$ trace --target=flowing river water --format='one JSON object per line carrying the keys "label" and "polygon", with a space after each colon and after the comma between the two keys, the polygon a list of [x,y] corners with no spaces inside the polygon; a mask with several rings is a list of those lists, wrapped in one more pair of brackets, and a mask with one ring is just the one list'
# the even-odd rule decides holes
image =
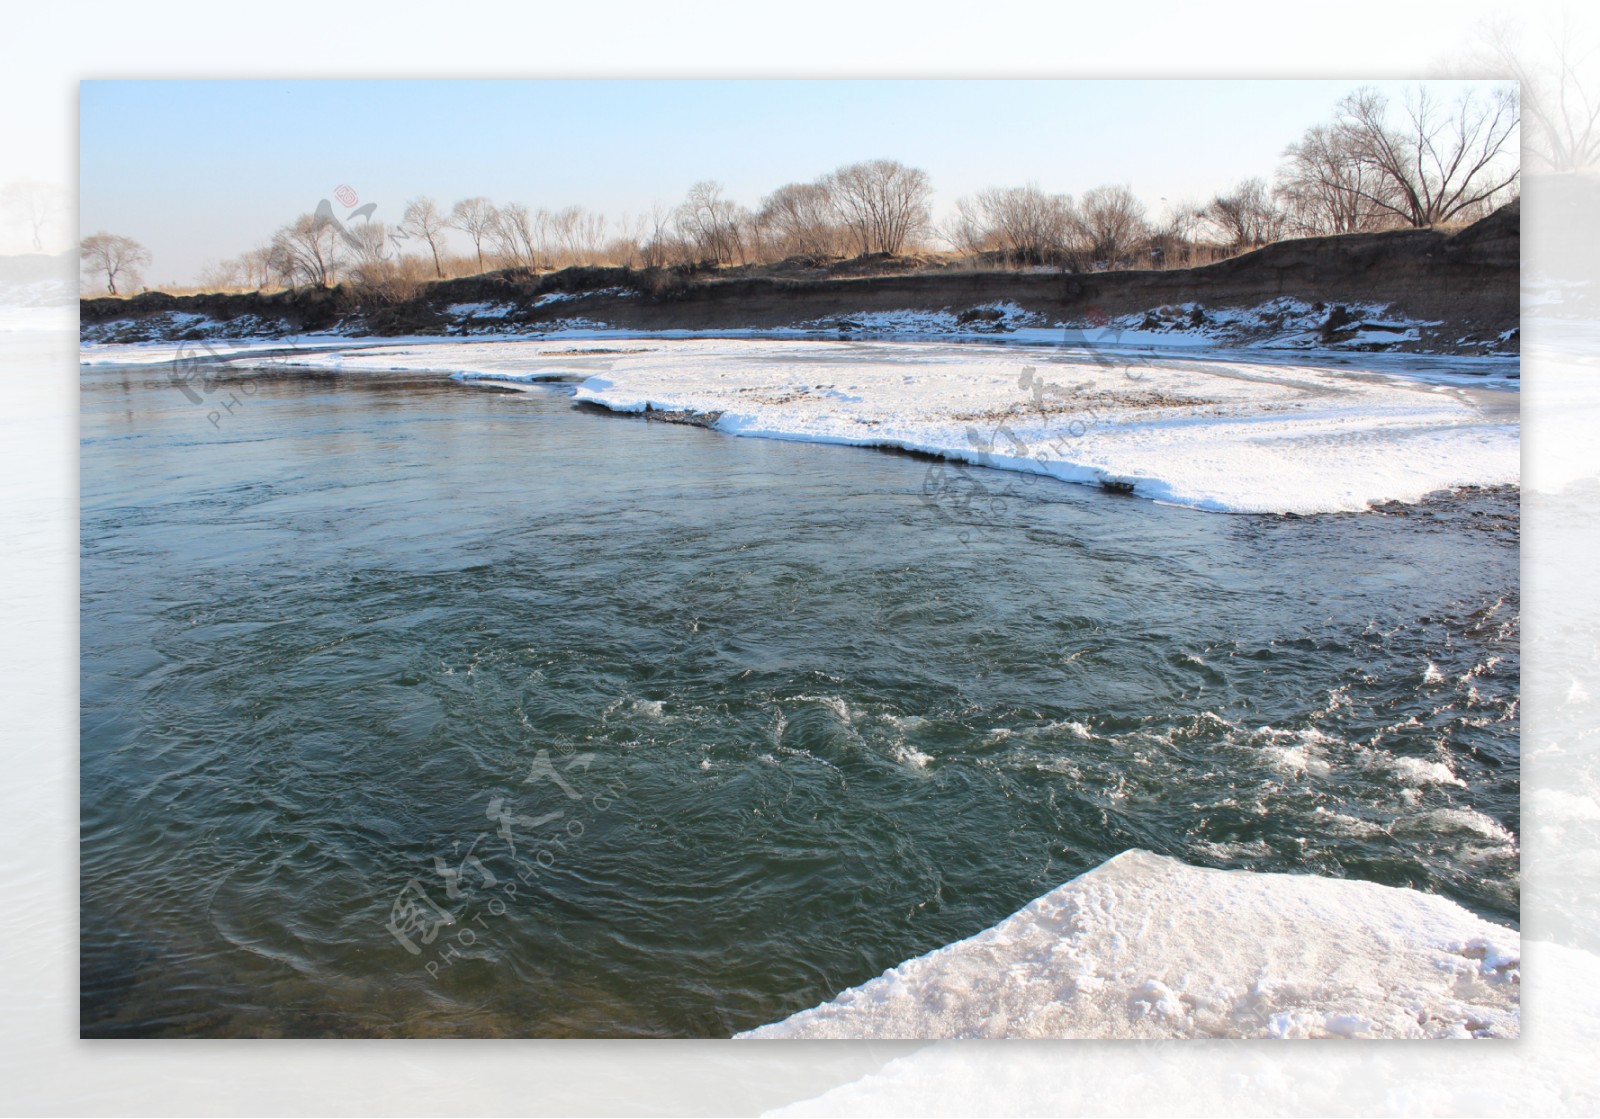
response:
{"label": "flowing river water", "polygon": [[85,1036],[726,1036],[813,1005],[910,957],[982,930],[1037,896],[1133,846],[1203,865],[1352,877],[1434,891],[1504,924],[1518,916],[1519,514],[1515,491],[1460,493],[1405,510],[1298,518],[1214,515],[1067,484],[859,449],[757,440],[578,408],[564,384],[513,392],[431,376],[216,371],[239,405],[217,416],[148,368],[88,367],[81,382],[81,1023]]}

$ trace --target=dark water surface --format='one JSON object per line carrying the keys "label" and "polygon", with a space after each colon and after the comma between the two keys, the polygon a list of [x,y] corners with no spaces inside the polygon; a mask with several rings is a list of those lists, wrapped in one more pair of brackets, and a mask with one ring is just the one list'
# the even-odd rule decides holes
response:
{"label": "dark water surface", "polygon": [[1078,487],[862,450],[749,439],[575,409],[562,385],[508,393],[415,376],[225,374],[240,403],[217,419],[146,369],[92,368],[82,376],[81,1028],[87,1036],[723,1036],[813,1005],[910,957],[981,930],[1047,890],[1132,846],[1206,865],[1354,877],[1435,891],[1503,923],[1518,915],[1518,514],[1516,493],[1463,494],[1399,514],[1267,519],[1206,514]]}

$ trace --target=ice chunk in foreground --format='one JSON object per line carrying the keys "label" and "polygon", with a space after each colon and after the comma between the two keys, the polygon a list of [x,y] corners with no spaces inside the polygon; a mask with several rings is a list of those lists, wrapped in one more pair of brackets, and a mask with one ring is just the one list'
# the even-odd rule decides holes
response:
{"label": "ice chunk in foreground", "polygon": [[907,962],[814,1008],[738,1036],[746,1038],[843,1038],[1050,1037],[1110,1038],[1263,1037],[1431,1038],[1518,1037],[1520,1030],[1520,937],[1514,930],[1485,921],[1446,899],[1417,891],[1343,879],[1198,868],[1134,849],[1053,890],[990,929]]}

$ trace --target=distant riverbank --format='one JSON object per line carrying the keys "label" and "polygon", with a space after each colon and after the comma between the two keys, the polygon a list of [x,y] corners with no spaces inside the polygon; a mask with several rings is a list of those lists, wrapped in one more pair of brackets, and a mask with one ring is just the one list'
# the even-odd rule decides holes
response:
{"label": "distant riverbank", "polygon": [[546,273],[512,270],[427,284],[408,298],[384,300],[350,287],[265,293],[174,295],[151,291],[131,298],[84,299],[80,302],[81,339],[89,344],[283,337],[333,331],[345,336],[542,336],[570,330],[795,330],[849,337],[905,332],[996,336],[1027,330],[1110,330],[1145,334],[1169,342],[1194,338],[1231,346],[1269,342],[1359,350],[1472,355],[1516,353],[1519,322],[1520,212],[1514,204],[1460,231],[1409,230],[1292,240],[1201,268],[1094,272],[933,270],[897,273],[892,260],[874,262],[877,275],[851,275],[843,266],[640,270],[620,268],[575,268]]}

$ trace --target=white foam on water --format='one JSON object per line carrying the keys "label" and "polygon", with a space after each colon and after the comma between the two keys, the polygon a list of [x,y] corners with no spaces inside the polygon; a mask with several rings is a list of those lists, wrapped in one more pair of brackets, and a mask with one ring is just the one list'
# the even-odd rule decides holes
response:
{"label": "white foam on water", "polygon": [[1312,747],[1305,744],[1293,747],[1279,746],[1270,746],[1264,747],[1271,764],[1276,768],[1291,775],[1310,774],[1318,776],[1324,776],[1330,773],[1332,767],[1327,761],[1316,754]]}
{"label": "white foam on water", "polygon": [[1228,861],[1246,858],[1261,858],[1270,857],[1273,853],[1271,845],[1261,839],[1244,841],[1226,842],[1206,840],[1196,843],[1196,850],[1213,859],[1220,861]]}
{"label": "white foam on water", "polygon": [[1600,822],[1600,803],[1590,796],[1557,788],[1527,790],[1524,795],[1525,802],[1532,811],[1528,814],[1543,820],[1557,819],[1566,822]]}
{"label": "white foam on water", "polygon": [[1422,817],[1420,824],[1423,828],[1442,833],[1466,833],[1493,841],[1496,845],[1507,848],[1515,848],[1517,844],[1516,836],[1498,822],[1485,814],[1469,808],[1439,808],[1430,811]]}
{"label": "white foam on water", "polygon": [[924,768],[934,760],[932,756],[908,744],[903,744],[894,748],[893,755],[896,761],[911,767],[919,769]]}
{"label": "white foam on water", "polygon": [[1387,768],[1409,786],[1442,785],[1465,787],[1466,782],[1459,777],[1447,763],[1412,757],[1386,755],[1378,751],[1379,763]]}
{"label": "white foam on water", "polygon": [[1294,730],[1284,730],[1264,724],[1250,735],[1250,743],[1261,751],[1275,768],[1292,775],[1308,773],[1319,776],[1325,776],[1332,772],[1332,765],[1325,755],[1324,746],[1342,744],[1342,740],[1311,727]]}

